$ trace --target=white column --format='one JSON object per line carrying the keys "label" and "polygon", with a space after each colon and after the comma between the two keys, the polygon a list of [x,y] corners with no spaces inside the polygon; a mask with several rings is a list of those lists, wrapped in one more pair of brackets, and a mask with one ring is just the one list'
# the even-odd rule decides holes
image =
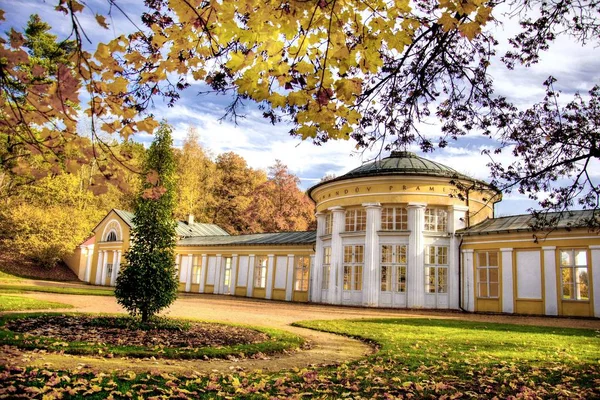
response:
{"label": "white column", "polygon": [[89,283],[90,281],[91,267],[93,256],[93,248],[87,247],[86,250],[86,267],[84,277],[84,281]]}
{"label": "white column", "polygon": [[213,289],[213,293],[215,294],[219,294],[223,292],[222,288],[223,286],[223,272],[224,267],[222,264],[222,255],[217,253],[216,257],[215,276],[215,280]]}
{"label": "white column", "polygon": [[341,304],[342,300],[342,284],[341,280],[343,280],[343,246],[341,234],[344,230],[345,224],[345,211],[343,207],[333,207],[329,209],[333,213],[331,248],[331,259],[330,276],[327,302],[331,304]]}
{"label": "white column", "polygon": [[237,278],[238,255],[233,253],[231,263],[232,263],[231,267],[230,276],[229,293],[232,295],[235,295],[235,291]]}
{"label": "white column", "polygon": [[105,250],[102,252],[104,253],[103,257],[102,270],[101,276],[101,280],[100,284],[102,285],[106,285],[107,266],[108,262],[108,252],[109,251]]}
{"label": "white column", "polygon": [[287,266],[287,270],[286,293],[286,301],[292,301],[293,290],[294,280],[295,279],[294,274],[294,263],[295,259],[293,254],[288,254]]}
{"label": "white column", "polygon": [[513,248],[501,248],[502,270],[501,284],[502,286],[502,312],[507,313],[514,313],[514,296],[513,273]]}
{"label": "white column", "polygon": [[323,277],[322,275],[323,267],[322,265],[323,261],[323,243],[321,236],[325,234],[326,217],[327,213],[316,213],[317,226],[316,237],[315,260],[312,266],[310,276],[311,276],[310,285],[310,296],[313,302],[321,302],[321,289]]}
{"label": "white column", "polygon": [[120,267],[122,255],[122,251],[118,249],[117,254],[117,258],[115,264],[114,268],[113,266],[115,277],[115,286],[116,284],[116,279],[118,276],[120,272]]}
{"label": "white column", "polygon": [[591,264],[588,268],[591,274],[591,279],[593,283],[591,294],[593,300],[594,314],[595,317],[600,317],[600,245],[590,245],[591,259]]}
{"label": "white column", "polygon": [[247,297],[252,297],[253,295],[254,277],[255,259],[255,255],[250,253],[249,258],[248,274],[247,281]]}
{"label": "white column", "polygon": [[116,275],[117,259],[117,251],[115,250],[113,250],[113,257],[112,268],[109,285],[111,286],[115,286]]}
{"label": "white column", "polygon": [[204,293],[205,291],[205,277],[207,266],[207,256],[206,254],[202,254],[201,263],[200,281],[199,288],[199,293]]}
{"label": "white column", "polygon": [[[310,288],[312,284],[312,276],[309,272],[309,285],[308,298],[308,302],[313,302],[316,300],[313,300],[311,290],[310,292]],[[313,254],[309,256],[310,258],[310,266],[309,271],[311,271],[314,269],[315,261],[315,255]],[[320,285],[319,283],[319,287],[320,289]]]}
{"label": "white column", "polygon": [[273,277],[275,266],[274,260],[274,256],[275,255],[272,254],[268,255],[267,270],[267,274],[266,291],[265,293],[266,299],[271,299],[272,297],[273,283]]}
{"label": "white column", "polygon": [[544,280],[545,296],[544,294],[545,312],[546,315],[558,315],[558,308],[556,264],[556,246],[542,246],[543,253],[544,267]]}
{"label": "white column", "polygon": [[381,230],[381,205],[378,203],[365,203],[361,205],[366,208],[366,226],[365,239],[364,258],[363,281],[363,289],[362,304],[366,306],[377,307],[379,303],[380,281],[379,254],[378,250],[379,246],[379,240],[378,231]]}
{"label": "white column", "polygon": [[466,225],[466,214],[468,211],[468,207],[454,205],[448,207],[448,232],[452,234],[450,239],[449,256],[448,285],[448,296],[449,308],[454,309],[459,309],[459,273],[458,268],[460,255],[458,251],[458,245],[459,239],[453,234],[458,230],[464,228]]}
{"label": "white column", "polygon": [[475,309],[475,299],[474,264],[474,250],[470,249],[467,249],[463,251],[464,268],[463,271],[464,278],[463,293],[463,306],[465,310],[473,312]]}
{"label": "white column", "polygon": [[186,282],[185,289],[186,293],[191,291],[192,278],[193,272],[193,256],[192,254],[188,254],[186,258],[187,260]]}
{"label": "white column", "polygon": [[407,209],[408,213],[408,228],[410,231],[408,251],[407,280],[407,307],[422,307],[424,303],[424,239],[423,235],[424,225],[424,211],[427,204],[421,203],[408,203]]}
{"label": "white column", "polygon": [[102,269],[104,253],[102,250],[98,250],[98,257],[96,275],[95,280],[95,284],[98,285],[100,284],[102,273]]}

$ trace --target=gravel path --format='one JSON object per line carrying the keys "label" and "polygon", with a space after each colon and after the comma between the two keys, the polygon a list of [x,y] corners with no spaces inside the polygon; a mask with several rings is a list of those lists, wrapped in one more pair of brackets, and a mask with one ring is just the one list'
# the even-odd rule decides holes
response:
{"label": "gravel path", "polygon": [[[486,322],[509,323],[532,325],[600,329],[600,319],[579,319],[467,314],[463,313],[417,310],[368,309],[364,308],[291,303],[202,294],[181,294],[179,298],[165,314],[169,316],[193,318],[211,321],[224,321],[284,329],[302,336],[313,343],[312,349],[260,359],[192,361],[117,359],[23,352],[5,348],[0,355],[0,363],[14,363],[65,369],[86,368],[103,371],[118,369],[141,371],[155,370],[179,372],[197,371],[202,372],[245,370],[257,370],[274,371],[282,369],[301,368],[313,365],[328,365],[354,360],[373,352],[373,348],[359,341],[341,336],[289,326],[294,321],[318,319],[377,318],[395,317],[444,318]],[[27,297],[70,304],[76,308],[65,311],[116,313],[123,313],[122,309],[111,296],[86,296],[43,293],[29,293]]]}

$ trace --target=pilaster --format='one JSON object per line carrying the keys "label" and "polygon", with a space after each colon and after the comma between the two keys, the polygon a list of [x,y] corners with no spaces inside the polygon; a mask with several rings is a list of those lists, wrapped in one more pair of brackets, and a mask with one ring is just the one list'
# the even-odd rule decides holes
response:
{"label": "pilaster", "polygon": [[106,286],[107,265],[108,261],[108,251],[104,249],[103,254],[102,270],[101,275],[101,280],[100,284],[104,286],[105,284]]}
{"label": "pilaster", "polygon": [[513,264],[513,248],[501,248],[502,272],[501,282],[502,292],[502,312],[507,313],[514,313],[514,307]]}
{"label": "pilaster", "polygon": [[366,223],[365,242],[364,257],[363,280],[363,294],[362,301],[363,305],[371,307],[377,307],[379,303],[379,291],[380,272],[378,254],[379,242],[378,231],[381,230],[381,205],[378,203],[365,203],[361,205],[366,209]]}
{"label": "pilaster", "polygon": [[464,309],[471,312],[475,311],[475,292],[474,269],[474,250],[470,249],[463,250],[464,269],[463,270],[464,281],[463,290],[463,297],[462,302]]}
{"label": "pilaster", "polygon": [[591,258],[590,262],[589,271],[591,272],[592,282],[593,287],[592,288],[591,294],[593,302],[594,314],[595,317],[600,317],[600,245],[590,245]]}
{"label": "pilaster", "polygon": [[272,297],[273,283],[273,278],[275,266],[275,262],[274,261],[275,257],[272,253],[268,255],[267,263],[267,267],[266,288],[265,295],[266,299],[271,299]]}
{"label": "pilaster", "polygon": [[91,249],[88,247],[86,250],[86,268],[84,276],[84,281],[89,283],[90,281],[91,267],[93,256],[93,248]]}
{"label": "pilaster", "polygon": [[557,286],[556,263],[556,246],[542,246],[543,253],[544,267],[544,279],[545,297],[544,295],[545,311],[545,315],[558,315],[558,299]]}
{"label": "pilaster", "polygon": [[102,250],[98,250],[98,256],[96,274],[95,281],[95,285],[100,285],[101,280],[102,268],[103,263],[104,253]]}
{"label": "pilaster", "polygon": [[407,307],[422,307],[424,303],[424,292],[425,288],[424,283],[424,238],[423,234],[424,226],[424,211],[427,204],[421,203],[409,203],[407,207],[408,219],[408,228],[410,231],[408,251],[407,280]]}
{"label": "pilaster", "polygon": [[223,281],[223,271],[224,267],[222,263],[222,257],[221,253],[216,255],[215,276],[215,280],[213,288],[213,292],[214,294],[218,294],[222,293]]}
{"label": "pilaster", "polygon": [[285,296],[286,301],[291,301],[293,297],[293,292],[294,278],[295,280],[294,273],[294,265],[295,259],[293,254],[288,254],[287,265],[287,269],[286,292],[286,298]]}
{"label": "pilaster", "polygon": [[206,254],[202,254],[201,259],[201,268],[199,286],[199,293],[204,293],[205,291],[205,278],[207,267],[207,256]]}
{"label": "pilaster", "polygon": [[316,213],[317,227],[315,257],[315,262],[312,263],[310,275],[311,279],[310,294],[312,301],[317,302],[321,302],[321,289],[323,277],[322,276],[323,266],[322,268],[323,260],[323,241],[320,237],[325,234],[326,217],[327,213]]}
{"label": "pilaster", "polygon": [[187,275],[185,289],[186,293],[191,291],[191,287],[193,274],[193,255],[188,253],[187,258]]}
{"label": "pilaster", "polygon": [[248,274],[247,285],[247,297],[253,297],[254,277],[255,259],[255,255],[250,253],[249,258]]}
{"label": "pilaster", "polygon": [[238,255],[236,254],[232,254],[232,261],[230,276],[229,293],[233,295],[235,295],[235,291],[237,280],[238,257]]}
{"label": "pilaster", "polygon": [[332,226],[331,253],[331,259],[330,276],[327,302],[331,304],[341,304],[342,300],[342,290],[343,270],[341,272],[343,260],[343,246],[341,234],[344,230],[345,224],[345,211],[343,207],[333,207],[329,209],[333,215]]}

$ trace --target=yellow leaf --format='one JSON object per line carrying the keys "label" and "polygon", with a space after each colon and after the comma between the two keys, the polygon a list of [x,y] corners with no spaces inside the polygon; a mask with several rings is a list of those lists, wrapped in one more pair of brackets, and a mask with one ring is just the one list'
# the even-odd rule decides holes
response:
{"label": "yellow leaf", "polygon": [[284,107],[286,103],[286,97],[285,97],[278,93],[272,93],[268,99],[271,103],[272,107]]}
{"label": "yellow leaf", "polygon": [[442,27],[445,32],[447,32],[453,29],[455,29],[458,24],[458,20],[450,15],[450,14],[446,12],[438,19],[438,23],[443,26]]}
{"label": "yellow leaf", "polygon": [[106,44],[100,43],[97,48],[95,55],[95,57],[101,61],[110,57],[110,53],[109,48]]}
{"label": "yellow leaf", "polygon": [[233,52],[235,53],[231,53],[231,57],[227,64],[226,64],[228,68],[234,71],[238,71],[244,65],[246,57],[241,53],[239,52]]}
{"label": "yellow leaf", "polygon": [[481,25],[477,22],[473,21],[473,22],[464,23],[459,26],[459,31],[466,37],[470,40],[471,40],[477,36],[477,34],[481,32]]}
{"label": "yellow leaf", "polygon": [[159,123],[153,119],[154,118],[149,117],[136,123],[138,131],[144,131],[149,133],[152,134],[156,127],[158,127]]}
{"label": "yellow leaf", "polygon": [[360,94],[362,87],[362,81],[357,78],[352,79],[343,79],[339,80],[335,83],[336,89],[336,97],[346,102],[351,102],[354,96]]}

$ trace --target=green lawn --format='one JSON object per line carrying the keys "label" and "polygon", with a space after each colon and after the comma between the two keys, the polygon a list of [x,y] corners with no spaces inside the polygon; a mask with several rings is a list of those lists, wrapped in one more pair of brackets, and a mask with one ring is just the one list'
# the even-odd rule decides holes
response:
{"label": "green lawn", "polygon": [[600,398],[600,332],[592,330],[566,329],[478,323],[450,320],[407,319],[381,319],[377,320],[308,321],[297,325],[358,337],[377,343],[381,351],[359,361],[326,368],[314,367],[279,373],[252,373],[236,372],[221,374],[174,376],[162,373],[142,374],[119,372],[96,375],[82,371],[58,372],[41,370],[7,369],[0,377],[0,387],[13,387],[12,396],[24,393],[53,396],[68,394],[70,398],[130,398],[155,396],[197,398],[382,398],[386,399],[403,398],[505,398],[513,396],[521,398]]}
{"label": "green lawn", "polygon": [[44,286],[26,285],[0,284],[0,291],[6,293],[16,293],[37,292],[63,294],[82,295],[112,296],[114,296],[114,289],[81,288],[65,287]]}
{"label": "green lawn", "polygon": [[3,293],[0,292],[0,311],[12,311],[37,310],[63,308],[72,308],[72,306],[68,304],[40,300],[19,296],[15,296]]}

